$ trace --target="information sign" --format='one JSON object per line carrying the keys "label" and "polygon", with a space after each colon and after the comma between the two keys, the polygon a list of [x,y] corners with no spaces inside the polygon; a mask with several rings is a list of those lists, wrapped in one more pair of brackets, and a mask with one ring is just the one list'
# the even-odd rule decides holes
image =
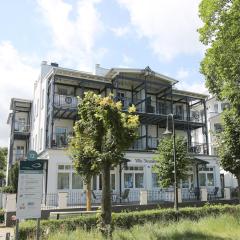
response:
{"label": "information sign", "polygon": [[17,206],[16,219],[41,218],[41,205],[43,186],[43,170],[44,162],[40,160],[34,161],[20,161],[20,167],[18,185]]}

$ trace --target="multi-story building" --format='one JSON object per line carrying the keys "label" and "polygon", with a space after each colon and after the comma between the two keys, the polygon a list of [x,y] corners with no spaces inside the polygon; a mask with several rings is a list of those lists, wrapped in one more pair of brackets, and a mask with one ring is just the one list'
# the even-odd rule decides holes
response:
{"label": "multi-story building", "polygon": [[[209,134],[209,153],[214,156],[217,156],[217,143],[216,134],[221,132],[223,129],[221,117],[222,112],[227,108],[228,109],[230,108],[230,104],[227,102],[222,102],[217,100],[216,97],[211,97],[206,100],[207,111],[207,119]],[[221,169],[220,174],[221,172],[221,186],[224,187],[229,187],[234,188],[238,186],[237,181],[237,180],[232,174]]]}
{"label": "multi-story building", "polygon": [[[185,190],[196,187],[205,187],[211,190],[215,187],[220,187],[220,175],[218,162],[215,157],[209,155],[208,131],[206,109],[206,103],[207,95],[175,89],[176,80],[153,71],[148,67],[144,69],[137,69],[117,68],[105,69],[97,65],[95,74],[68,69],[60,67],[55,63],[48,64],[44,61],[41,66],[41,74],[34,87],[34,101],[25,101],[31,110],[24,122],[28,126],[31,119],[31,132],[23,133],[25,142],[24,155],[28,149],[37,151],[39,158],[47,159],[48,165],[46,191],[50,193],[83,191],[84,185],[79,175],[74,172],[73,165],[68,153],[67,148],[69,138],[72,134],[74,123],[77,119],[77,106],[85,91],[93,91],[103,96],[112,93],[115,100],[122,101],[124,111],[132,104],[136,105],[137,113],[140,118],[139,137],[124,156],[130,161],[123,169],[119,166],[111,170],[111,185],[113,190],[118,191],[121,185],[122,190],[128,189],[132,191],[159,189],[159,186],[156,175],[152,170],[154,163],[155,150],[163,137],[163,133],[166,127],[167,114],[173,113],[175,117],[175,124],[176,134],[184,137],[187,142],[187,147],[192,157],[192,164],[189,168],[189,175],[187,179],[182,179],[180,185]],[[21,145],[16,142],[10,149],[9,165],[18,160],[14,154]],[[92,190],[101,190],[102,181],[100,175],[92,178]],[[196,142],[196,135],[197,131],[201,132],[200,142]],[[16,138],[11,134],[11,143]],[[15,121],[12,116],[12,130]],[[13,110],[11,116],[15,115]],[[12,102],[17,101],[13,98]]]}

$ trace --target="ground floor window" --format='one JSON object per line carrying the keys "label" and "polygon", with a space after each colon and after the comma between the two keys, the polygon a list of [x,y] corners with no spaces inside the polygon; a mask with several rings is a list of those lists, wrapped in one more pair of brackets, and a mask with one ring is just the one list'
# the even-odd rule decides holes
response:
{"label": "ground floor window", "polygon": [[202,187],[208,187],[215,186],[214,177],[214,175],[213,168],[208,168],[204,167],[206,168],[200,168],[199,171],[199,185]]}
{"label": "ground floor window", "polygon": [[190,174],[183,179],[182,180],[182,188],[189,188],[187,189],[192,188],[194,187],[193,174]]}
{"label": "ground floor window", "polygon": [[83,189],[83,180],[81,176],[75,172],[72,166],[73,165],[58,165],[58,171],[57,184],[57,188],[60,190],[68,190],[72,189],[76,190],[79,189]]}
{"label": "ground floor window", "polygon": [[158,174],[156,173],[152,173],[152,187],[155,188],[159,188],[160,187],[159,178]]}
{"label": "ground floor window", "polygon": [[123,176],[124,182],[124,188],[135,188],[139,189],[140,188],[144,188],[144,178],[143,167],[139,166],[129,166],[124,169],[124,178]]}

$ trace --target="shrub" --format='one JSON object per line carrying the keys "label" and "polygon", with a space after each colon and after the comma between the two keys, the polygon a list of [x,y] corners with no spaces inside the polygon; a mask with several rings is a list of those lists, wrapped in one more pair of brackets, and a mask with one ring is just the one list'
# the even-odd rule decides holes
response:
{"label": "shrub", "polygon": [[1,191],[4,193],[14,193],[15,191],[14,192],[14,187],[9,185],[10,186],[5,186],[1,188]]}
{"label": "shrub", "polygon": [[0,210],[0,223],[3,223],[4,221],[4,212],[1,208]]}
{"label": "shrub", "polygon": [[[155,223],[166,223],[171,221],[175,221],[179,219],[184,219],[197,220],[203,217],[208,216],[218,216],[216,215],[227,213],[240,215],[240,206],[220,205],[214,205],[210,206],[206,206],[198,208],[184,208],[180,209],[178,213],[173,210],[175,209],[160,209],[141,211],[137,212],[119,213],[113,213],[112,218],[112,223],[115,228],[123,228],[128,229],[136,225],[143,224],[148,222]],[[41,221],[41,230],[42,236],[46,236],[50,233],[58,231],[72,231],[81,228],[88,230],[92,228],[96,228],[97,220],[97,216],[80,216],[80,217],[56,220],[45,220]],[[36,222],[32,221],[27,221],[20,224],[20,239],[26,239],[35,235],[36,229]]]}

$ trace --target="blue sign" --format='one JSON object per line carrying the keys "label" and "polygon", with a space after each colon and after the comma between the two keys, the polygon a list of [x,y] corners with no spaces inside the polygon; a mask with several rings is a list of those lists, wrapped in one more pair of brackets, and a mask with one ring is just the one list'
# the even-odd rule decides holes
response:
{"label": "blue sign", "polygon": [[32,161],[38,160],[37,159],[38,155],[36,151],[30,150],[27,155],[27,160]]}

